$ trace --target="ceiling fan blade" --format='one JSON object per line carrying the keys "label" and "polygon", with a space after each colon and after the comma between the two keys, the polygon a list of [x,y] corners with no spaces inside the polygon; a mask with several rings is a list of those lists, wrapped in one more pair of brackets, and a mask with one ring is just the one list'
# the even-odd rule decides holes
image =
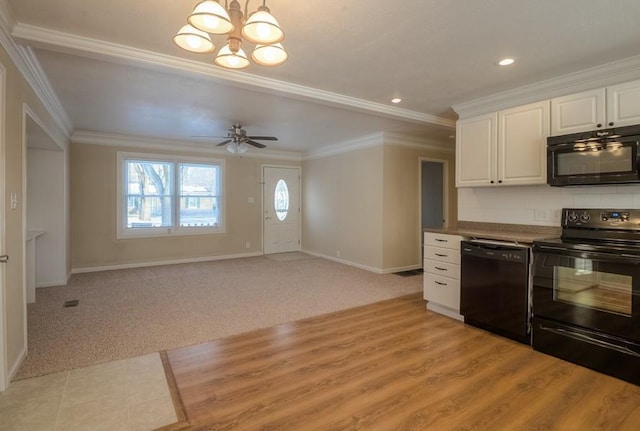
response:
{"label": "ceiling fan blade", "polygon": [[222,139],[229,138],[229,136],[222,136],[204,135],[192,135],[191,138],[198,138],[217,139]]}
{"label": "ceiling fan blade", "polygon": [[216,145],[219,146],[223,146],[233,141],[231,140],[233,139],[228,139]]}
{"label": "ceiling fan blade", "polygon": [[242,142],[244,142],[258,148],[265,148],[266,146],[266,145],[253,141],[249,139],[247,139]]}
{"label": "ceiling fan blade", "polygon": [[247,136],[248,139],[258,140],[262,140],[277,141],[278,139],[277,137],[265,136]]}

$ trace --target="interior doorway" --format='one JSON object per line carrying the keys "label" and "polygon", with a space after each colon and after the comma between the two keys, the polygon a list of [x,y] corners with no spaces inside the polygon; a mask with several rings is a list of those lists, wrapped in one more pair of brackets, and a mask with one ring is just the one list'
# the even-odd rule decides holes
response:
{"label": "interior doorway", "polygon": [[300,239],[301,235],[300,210],[300,169],[296,167],[265,166],[263,168],[263,246],[264,254],[269,254],[299,251],[301,247]]}
{"label": "interior doorway", "polygon": [[447,160],[424,158],[420,158],[420,180],[419,184],[420,196],[420,204],[419,208],[420,214],[420,239],[418,242],[420,248],[418,256],[423,256],[424,248],[424,237],[423,232],[425,228],[432,228],[436,229],[447,227],[449,223],[449,215],[448,206],[449,198],[448,194],[449,186],[448,176],[449,164]]}
{"label": "interior doorway", "polygon": [[421,216],[422,224],[422,228],[432,228],[441,227],[445,221],[444,217],[443,184],[444,181],[443,174],[444,167],[442,163],[431,161],[422,161],[422,166],[421,173],[422,183],[421,192],[422,196],[421,203],[422,212]]}
{"label": "interior doorway", "polygon": [[448,178],[449,163],[447,160],[424,158],[420,158],[420,222],[421,231],[425,228],[440,228],[448,226],[449,221],[448,206],[449,199],[448,194],[449,185]]}

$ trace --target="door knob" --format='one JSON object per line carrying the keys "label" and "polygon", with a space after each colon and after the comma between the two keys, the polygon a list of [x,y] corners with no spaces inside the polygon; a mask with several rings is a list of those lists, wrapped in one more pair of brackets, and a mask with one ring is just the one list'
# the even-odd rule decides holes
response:
{"label": "door knob", "polygon": [[7,263],[9,259],[9,256],[7,255],[0,255],[0,263]]}
{"label": "door knob", "polygon": [[268,216],[267,217],[266,215],[265,220],[269,220],[272,218]]}

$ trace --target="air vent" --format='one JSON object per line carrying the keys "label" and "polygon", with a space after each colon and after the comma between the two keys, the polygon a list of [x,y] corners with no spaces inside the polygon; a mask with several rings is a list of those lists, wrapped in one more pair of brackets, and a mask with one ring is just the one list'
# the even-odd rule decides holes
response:
{"label": "air vent", "polygon": [[73,300],[68,300],[64,302],[63,307],[63,308],[76,307],[79,305],[79,300],[75,299]]}

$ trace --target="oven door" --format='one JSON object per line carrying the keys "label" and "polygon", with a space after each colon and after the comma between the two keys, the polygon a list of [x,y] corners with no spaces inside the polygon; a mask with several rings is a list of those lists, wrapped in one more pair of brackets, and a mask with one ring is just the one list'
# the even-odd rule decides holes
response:
{"label": "oven door", "polygon": [[607,333],[616,336],[640,342],[640,259],[635,256],[625,256],[618,254],[594,251],[584,251],[572,250],[568,247],[533,244],[534,268],[532,295],[533,316],[570,324]]}
{"label": "oven door", "polygon": [[640,144],[640,136],[630,136],[611,139],[595,141],[557,143],[553,144],[549,143],[547,150],[547,181],[550,186],[563,186],[597,184],[633,183],[640,181],[640,164],[638,148]]}

